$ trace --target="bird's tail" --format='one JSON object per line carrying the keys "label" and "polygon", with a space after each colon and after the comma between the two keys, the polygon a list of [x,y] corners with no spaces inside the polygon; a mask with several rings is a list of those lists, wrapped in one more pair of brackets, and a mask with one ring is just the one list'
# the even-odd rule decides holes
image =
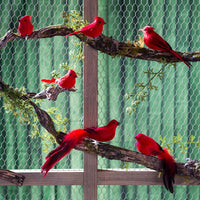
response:
{"label": "bird's tail", "polygon": [[46,161],[42,167],[41,170],[41,174],[44,174],[43,178],[44,177],[45,177],[50,169],[66,155],[78,144],[88,135],[88,133],[82,129],[77,129],[77,131],[75,132],[73,131],[68,134],[64,136],[63,141],[60,145],[49,153],[46,157]]}
{"label": "bird's tail", "polygon": [[175,51],[171,50],[169,51],[175,56],[186,64],[189,68],[193,66],[189,63],[190,62],[185,61],[185,59],[177,53]]}
{"label": "bird's tail", "polygon": [[56,79],[52,78],[53,79],[41,79],[41,82],[50,83],[55,83]]}
{"label": "bird's tail", "polygon": [[69,34],[65,36],[64,37],[64,38],[69,36],[74,35],[78,33],[79,33],[79,31],[75,31],[75,32]]}
{"label": "bird's tail", "polygon": [[172,193],[173,193],[173,189],[174,177],[177,171],[177,166],[175,161],[173,157],[174,156],[171,156],[166,148],[162,149],[165,150],[157,157],[163,161],[163,181],[166,188],[168,190]]}

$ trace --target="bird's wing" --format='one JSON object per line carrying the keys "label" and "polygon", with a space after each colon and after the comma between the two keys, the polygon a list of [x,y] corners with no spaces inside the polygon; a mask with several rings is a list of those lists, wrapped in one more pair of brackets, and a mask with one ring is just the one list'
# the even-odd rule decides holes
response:
{"label": "bird's wing", "polygon": [[89,133],[96,133],[95,129],[97,128],[94,127],[89,128],[83,129]]}
{"label": "bird's wing", "polygon": [[171,50],[172,48],[167,41],[164,40],[161,36],[156,33],[154,34],[152,34],[150,38],[154,44],[155,45],[160,48],[167,51]]}
{"label": "bird's wing", "polygon": [[160,155],[161,152],[164,152],[163,148],[156,142],[155,144],[157,145],[156,149],[155,146],[151,146],[153,147],[149,149],[149,152],[153,155],[157,156]]}
{"label": "bird's wing", "polygon": [[94,23],[90,23],[92,24],[89,24],[79,30],[80,31],[82,32],[87,31],[91,29],[93,29],[95,24]]}

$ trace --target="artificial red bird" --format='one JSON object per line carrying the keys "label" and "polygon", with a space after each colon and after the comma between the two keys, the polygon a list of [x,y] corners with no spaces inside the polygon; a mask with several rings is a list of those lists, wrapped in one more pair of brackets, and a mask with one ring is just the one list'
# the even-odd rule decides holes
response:
{"label": "artificial red bird", "polygon": [[70,69],[66,75],[57,79],[54,78],[50,79],[41,79],[42,82],[51,83],[56,83],[61,87],[65,89],[73,88],[75,85],[77,76],[75,71],[71,69]]}
{"label": "artificial red bird", "polygon": [[184,62],[189,68],[192,66],[189,62],[185,61],[185,59],[173,50],[171,46],[158,34],[154,31],[154,28],[150,26],[147,26],[142,29],[139,29],[143,32],[144,36],[144,41],[145,45],[151,49],[156,50],[164,51],[172,53],[175,56],[180,60]]}
{"label": "artificial red bird", "polygon": [[97,16],[95,17],[94,18],[94,22],[90,23],[92,24],[87,25],[79,30],[69,34],[64,37],[67,37],[71,35],[74,35],[78,33],[81,33],[87,36],[92,37],[96,37],[102,34],[103,29],[103,25],[106,24],[103,18]]}
{"label": "artificial red bird", "polygon": [[90,128],[85,128],[84,130],[88,132],[88,137],[95,140],[103,142],[106,142],[112,140],[114,138],[116,129],[117,127],[120,123],[114,119],[110,121],[106,126],[95,128],[94,127]]}
{"label": "artificial red bird", "polygon": [[150,137],[145,135],[141,133],[140,133],[135,136],[135,137],[137,141],[136,145],[138,150],[139,151],[144,154],[147,155],[152,155],[156,156],[160,159],[162,160],[163,166],[163,181],[166,188],[168,190],[172,193],[173,193],[173,189],[174,177],[176,173],[177,169],[177,166],[173,156],[171,156],[166,148],[163,149],[157,142]]}
{"label": "artificial red bird", "polygon": [[49,153],[46,157],[46,161],[42,167],[41,170],[41,174],[44,174],[43,178],[44,177],[45,177],[50,169],[66,155],[70,153],[70,152],[77,144],[81,143],[81,142],[88,134],[85,130],[81,129],[76,129],[65,135],[61,144],[56,148]]}
{"label": "artificial red bird", "polygon": [[27,15],[22,17],[19,19],[19,21],[18,32],[20,33],[22,37],[28,36],[32,34],[34,26],[33,28],[33,26],[31,22],[31,15]]}

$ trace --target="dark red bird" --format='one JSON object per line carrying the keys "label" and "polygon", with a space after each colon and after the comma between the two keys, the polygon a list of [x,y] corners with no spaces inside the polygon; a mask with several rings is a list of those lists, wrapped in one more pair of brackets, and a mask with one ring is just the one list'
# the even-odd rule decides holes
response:
{"label": "dark red bird", "polygon": [[46,161],[42,167],[41,170],[41,174],[44,174],[43,178],[44,177],[45,177],[50,169],[65,156],[78,144],[87,136],[88,136],[88,134],[85,130],[81,129],[76,129],[65,135],[61,144],[56,148],[49,153],[46,157]]}
{"label": "dark red bird", "polygon": [[23,37],[31,35],[33,31],[33,27],[34,28],[31,22],[31,15],[26,15],[28,16],[24,16],[19,19],[19,22],[18,31]]}
{"label": "dark red bird", "polygon": [[113,139],[115,135],[116,129],[119,124],[119,122],[113,119],[113,120],[110,121],[106,126],[95,128],[94,127],[90,128],[85,128],[84,130],[88,132],[88,137],[95,140],[103,142],[105,142],[109,141]]}
{"label": "dark red bird", "polygon": [[65,89],[73,88],[75,85],[77,76],[75,71],[71,69],[70,69],[66,75],[57,79],[51,78],[53,79],[41,79],[42,82],[51,83],[56,83],[61,87]]}
{"label": "dark red bird", "polygon": [[81,33],[87,36],[92,37],[96,37],[102,34],[103,29],[103,25],[106,24],[103,18],[97,16],[95,17],[94,18],[94,22],[90,23],[92,24],[87,25],[79,30],[69,34],[64,37],[67,37],[71,35],[74,35],[78,33]]}
{"label": "dark red bird", "polygon": [[154,28],[150,26],[147,26],[142,29],[139,29],[143,32],[144,36],[144,41],[145,45],[151,49],[156,50],[164,51],[172,53],[175,56],[180,60],[184,62],[189,68],[192,66],[189,62],[185,61],[185,59],[173,50],[171,46],[158,34],[154,31]]}
{"label": "dark red bird", "polygon": [[156,156],[160,159],[162,160],[163,166],[163,181],[166,188],[168,190],[172,193],[173,193],[173,189],[174,177],[177,171],[177,166],[175,161],[173,157],[171,156],[166,148],[163,149],[157,142],[150,137],[141,133],[135,136],[135,137],[137,141],[136,145],[138,150],[139,151],[144,154],[147,155],[152,155]]}

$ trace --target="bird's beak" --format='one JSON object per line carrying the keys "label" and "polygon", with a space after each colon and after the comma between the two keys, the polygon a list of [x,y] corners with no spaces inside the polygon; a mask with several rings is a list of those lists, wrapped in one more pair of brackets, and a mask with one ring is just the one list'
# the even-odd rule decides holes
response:
{"label": "bird's beak", "polygon": [[120,124],[120,122],[118,122],[117,126],[121,125]]}
{"label": "bird's beak", "polygon": [[107,24],[105,21],[104,24]]}

